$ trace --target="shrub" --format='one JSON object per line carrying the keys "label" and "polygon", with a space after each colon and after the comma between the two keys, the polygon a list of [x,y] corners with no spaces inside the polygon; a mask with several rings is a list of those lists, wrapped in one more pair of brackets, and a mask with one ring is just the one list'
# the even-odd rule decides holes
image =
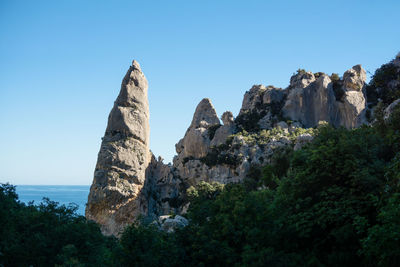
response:
{"label": "shrub", "polygon": [[260,119],[264,117],[267,113],[264,111],[259,112],[255,110],[254,110],[243,113],[236,117],[235,122],[239,129],[239,131],[243,131],[244,130],[248,132],[256,132],[260,130],[260,127],[258,123]]}
{"label": "shrub", "polygon": [[367,100],[375,106],[378,102],[380,98],[386,106],[391,103],[396,99],[400,98],[400,83],[398,83],[395,87],[388,85],[392,81],[396,81],[400,82],[400,75],[400,71],[393,63],[389,63],[383,65],[376,70],[370,82],[366,88],[367,96]]}

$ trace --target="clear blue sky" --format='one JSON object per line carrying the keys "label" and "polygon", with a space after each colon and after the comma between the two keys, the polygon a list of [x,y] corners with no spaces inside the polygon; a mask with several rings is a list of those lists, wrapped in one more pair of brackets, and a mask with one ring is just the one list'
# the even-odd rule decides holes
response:
{"label": "clear blue sky", "polygon": [[211,99],[219,115],[229,109],[236,115],[239,110],[244,92],[254,84],[274,85],[286,88],[292,73],[299,68],[329,73],[336,72],[341,74],[352,66],[360,63],[371,72],[394,57],[400,50],[400,24],[399,19],[400,1],[197,1],[11,1],[1,0],[0,5],[0,181],[17,184],[90,184],[101,140],[106,126],[108,114],[119,91],[121,81],[133,58],[138,60],[149,82],[151,149],[157,155],[162,155],[167,163],[175,153],[174,145],[184,134],[190,123],[195,107],[202,98],[207,97]]}

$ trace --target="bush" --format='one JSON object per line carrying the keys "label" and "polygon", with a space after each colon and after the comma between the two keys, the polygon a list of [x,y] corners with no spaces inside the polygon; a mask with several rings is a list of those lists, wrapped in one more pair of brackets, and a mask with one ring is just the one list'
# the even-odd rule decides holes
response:
{"label": "bush", "polygon": [[265,111],[259,112],[255,110],[253,110],[245,113],[243,113],[236,117],[235,122],[239,129],[239,131],[243,131],[244,130],[248,132],[256,132],[260,130],[260,127],[258,123],[260,119],[264,117],[267,113]]}
{"label": "bush", "polygon": [[392,81],[400,81],[400,70],[392,63],[382,65],[379,69],[377,69],[370,82],[366,88],[367,96],[367,100],[375,106],[378,102],[380,98],[386,106],[391,103],[396,99],[400,98],[400,84],[397,84],[397,86],[393,87],[388,84]]}

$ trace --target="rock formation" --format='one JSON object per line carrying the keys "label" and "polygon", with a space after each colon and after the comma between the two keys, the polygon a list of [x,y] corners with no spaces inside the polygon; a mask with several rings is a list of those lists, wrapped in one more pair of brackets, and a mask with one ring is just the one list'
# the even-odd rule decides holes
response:
{"label": "rock formation", "polygon": [[343,74],[343,80],[333,82],[329,76],[321,72],[319,77],[315,78],[314,74],[310,72],[300,72],[292,77],[288,91],[288,95],[282,111],[284,116],[300,122],[306,127],[315,127],[321,121],[325,121],[335,126],[344,126],[348,128],[358,127],[365,122],[364,113],[366,106],[364,91],[366,76],[366,72],[362,69],[361,65],[357,65]]}
{"label": "rock formation", "polygon": [[221,124],[215,110],[209,99],[205,98],[198,105],[194,114],[191,124],[182,140],[180,140],[176,146],[177,152],[178,153],[182,152],[183,157],[195,157],[199,158],[206,155],[211,142],[209,134],[209,129],[213,126]]}
{"label": "rock formation", "polygon": [[149,140],[149,109],[147,93],[148,83],[137,62],[133,61],[122,82],[120,92],[109,115],[107,128],[103,137],[94,174],[93,182],[91,187],[86,210],[86,217],[99,223],[102,227],[103,233],[108,235],[112,234],[116,235],[127,223],[132,223],[137,216],[142,213],[144,208],[140,198],[142,188],[145,182],[145,173],[150,161]]}
{"label": "rock formation", "polygon": [[[323,73],[314,73],[301,70],[291,77],[289,86],[285,89],[270,86],[256,85],[245,93],[240,111],[236,119],[229,110],[222,115],[222,125],[210,100],[205,97],[197,106],[191,123],[184,136],[175,146],[177,155],[173,158],[173,164],[164,164],[161,156],[157,159],[149,150],[149,110],[147,96],[147,82],[137,62],[134,61],[123,79],[120,93],[109,116],[108,125],[101,146],[87,205],[86,216],[100,224],[104,233],[116,235],[127,225],[133,222],[141,214],[169,231],[178,225],[186,224],[180,216],[175,220],[160,216],[172,213],[184,214],[189,204],[186,197],[186,189],[202,181],[228,183],[243,181],[252,167],[264,165],[272,161],[274,156],[288,149],[298,150],[312,140],[314,129],[322,122],[349,128],[357,127],[366,122],[366,73],[359,64],[344,73],[342,79],[337,75],[329,76]],[[398,100],[384,112],[387,117],[392,107],[400,102]],[[400,56],[390,64],[400,65]]]}

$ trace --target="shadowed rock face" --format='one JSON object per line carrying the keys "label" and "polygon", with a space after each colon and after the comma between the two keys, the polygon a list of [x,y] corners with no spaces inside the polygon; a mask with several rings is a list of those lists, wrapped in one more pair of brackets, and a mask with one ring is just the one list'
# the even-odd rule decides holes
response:
{"label": "shadowed rock face", "polygon": [[103,233],[109,235],[117,235],[127,224],[132,223],[139,214],[143,213],[146,208],[141,202],[141,191],[145,181],[145,173],[150,161],[149,142],[149,109],[147,92],[148,83],[137,62],[133,61],[122,82],[120,92],[109,115],[107,128],[103,138],[88,199],[86,210],[86,217],[97,222],[101,225]]}

